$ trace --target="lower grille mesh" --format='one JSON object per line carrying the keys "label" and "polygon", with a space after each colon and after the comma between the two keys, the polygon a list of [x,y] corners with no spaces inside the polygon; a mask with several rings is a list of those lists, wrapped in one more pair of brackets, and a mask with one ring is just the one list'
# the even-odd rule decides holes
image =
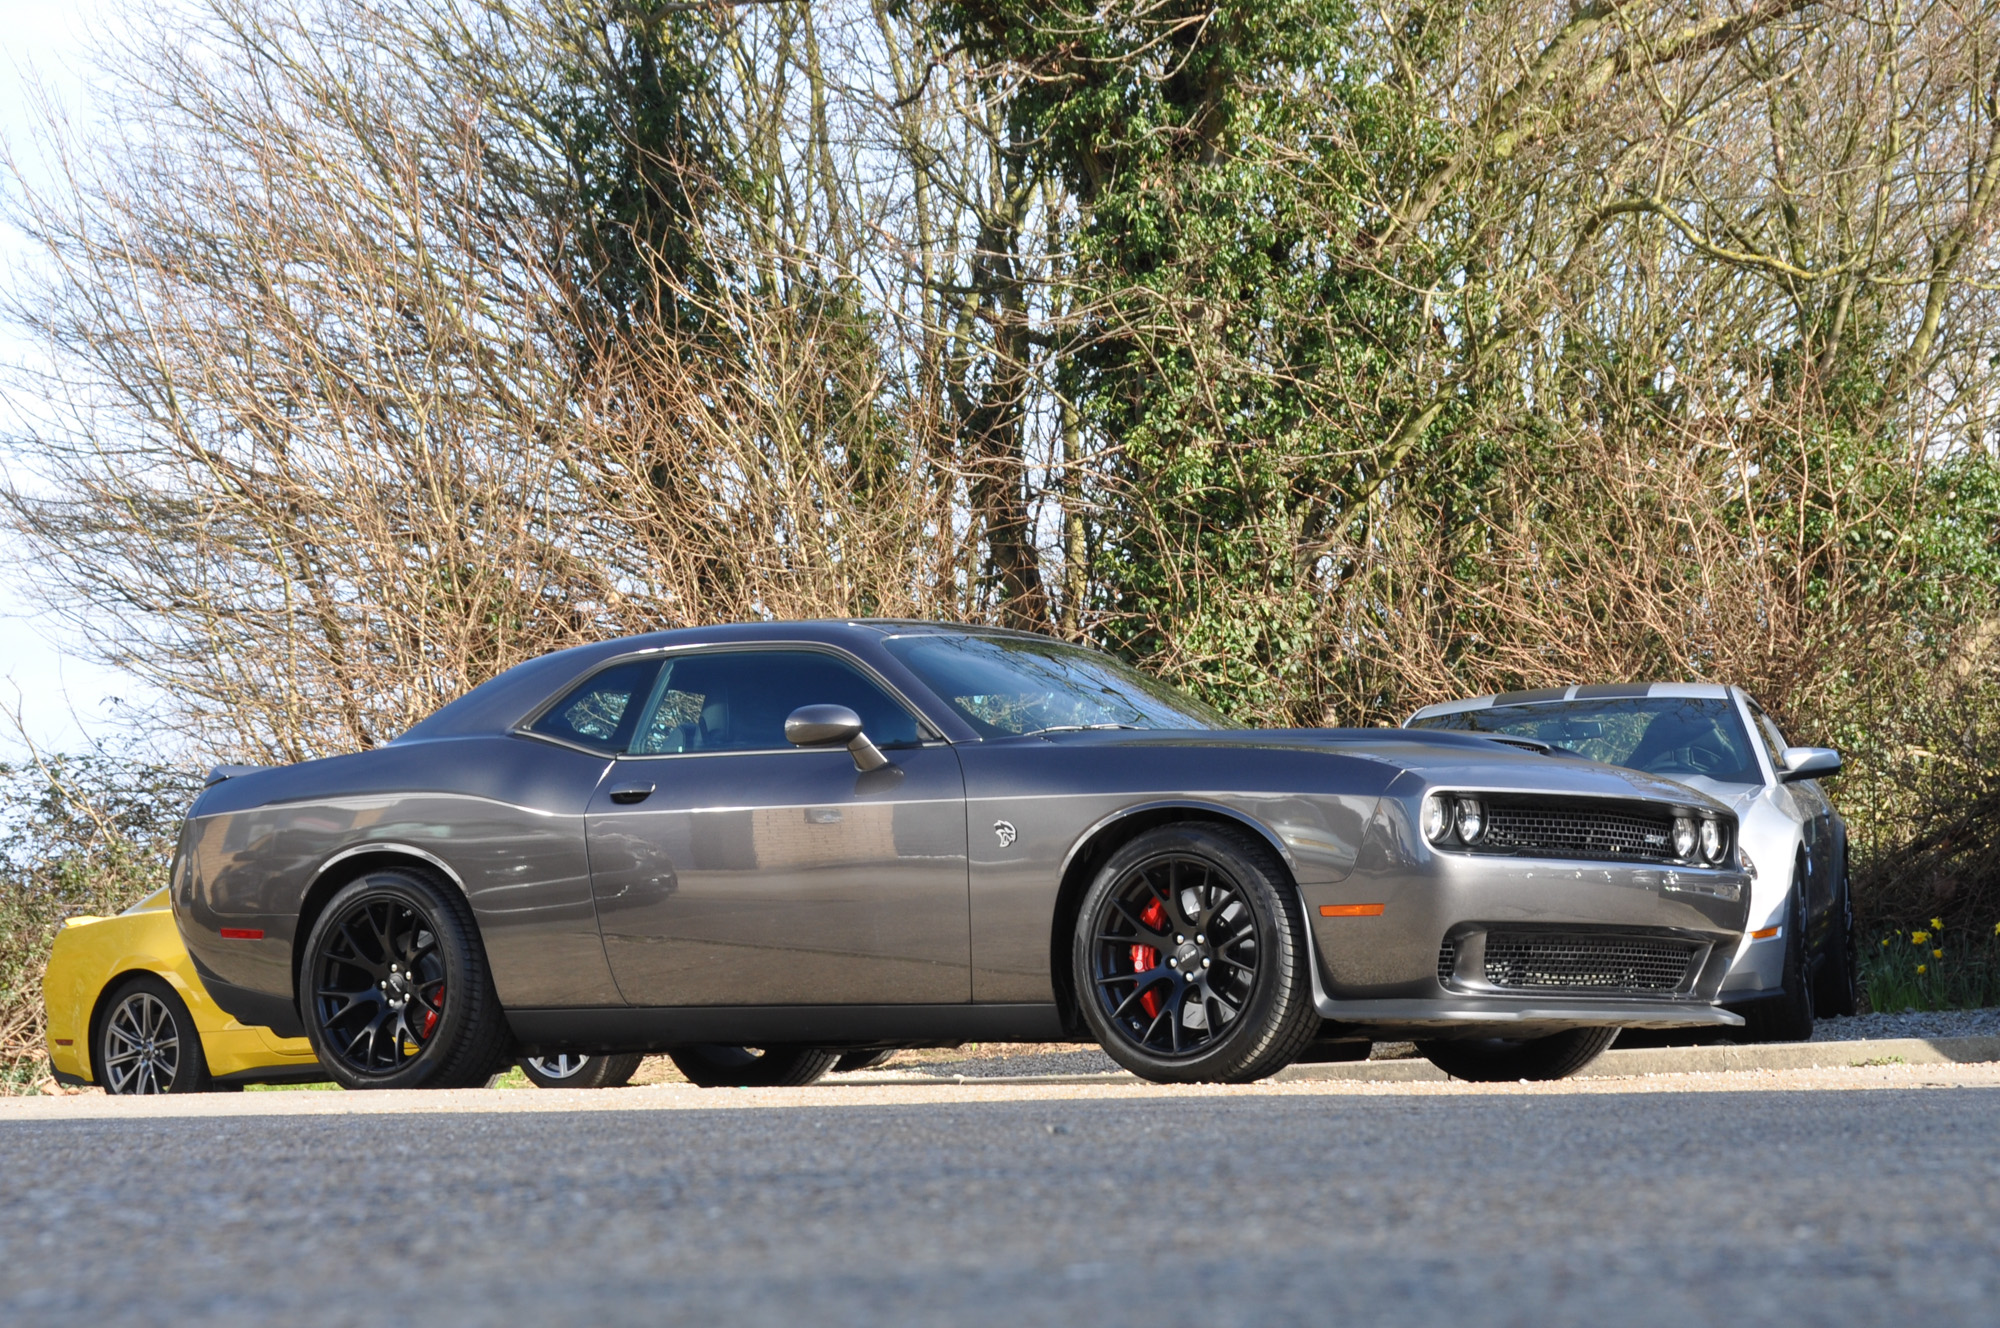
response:
{"label": "lower grille mesh", "polygon": [[1456,974],[1457,949],[1456,942],[1448,938],[1442,943],[1437,960],[1437,977],[1440,984],[1449,984]]}
{"label": "lower grille mesh", "polygon": [[1607,810],[1496,805],[1487,810],[1487,829],[1479,847],[1498,850],[1518,850],[1564,856],[1664,861],[1672,859],[1671,815],[1647,816]]}
{"label": "lower grille mesh", "polygon": [[1531,990],[1580,990],[1664,993],[1678,991],[1688,979],[1692,963],[1704,947],[1700,943],[1660,938],[1560,933],[1494,931],[1487,935],[1484,970],[1486,981],[1496,987]]}

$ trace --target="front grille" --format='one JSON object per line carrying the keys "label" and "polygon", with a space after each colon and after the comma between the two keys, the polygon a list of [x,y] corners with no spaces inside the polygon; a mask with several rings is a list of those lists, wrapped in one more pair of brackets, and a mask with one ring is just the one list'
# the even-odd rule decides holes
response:
{"label": "front grille", "polygon": [[1457,957],[1457,946],[1454,940],[1447,938],[1441,945],[1437,962],[1437,976],[1440,984],[1448,984],[1455,978]]}
{"label": "front grille", "polygon": [[1484,972],[1487,983],[1499,988],[1529,990],[1576,990],[1663,993],[1679,991],[1689,978],[1691,966],[1705,947],[1701,943],[1676,939],[1578,933],[1519,932],[1494,931],[1486,939]]}
{"label": "front grille", "polygon": [[1551,856],[1673,861],[1671,814],[1649,815],[1625,811],[1585,809],[1576,807],[1491,805],[1487,810],[1487,829],[1478,847],[1491,850],[1522,851]]}

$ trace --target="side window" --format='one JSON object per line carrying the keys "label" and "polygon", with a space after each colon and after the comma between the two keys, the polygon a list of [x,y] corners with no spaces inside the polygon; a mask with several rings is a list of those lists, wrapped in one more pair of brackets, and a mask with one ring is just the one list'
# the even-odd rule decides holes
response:
{"label": "side window", "polygon": [[621,662],[590,677],[569,692],[534,723],[531,731],[609,754],[625,751],[639,712],[649,694],[662,662],[657,658]]}
{"label": "side window", "polygon": [[808,650],[726,651],[695,653],[670,659],[657,682],[631,750],[636,754],[788,749],[783,722],[797,708],[811,704],[847,705],[861,717],[866,734],[880,746],[908,745],[920,740],[916,721],[912,714],[854,666],[829,653]]}

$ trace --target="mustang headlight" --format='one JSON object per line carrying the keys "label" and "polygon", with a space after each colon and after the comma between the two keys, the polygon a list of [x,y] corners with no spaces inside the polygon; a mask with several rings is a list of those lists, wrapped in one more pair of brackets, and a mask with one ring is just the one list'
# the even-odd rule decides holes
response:
{"label": "mustang headlight", "polygon": [[1676,816],[1673,822],[1673,845],[1675,856],[1682,859],[1693,859],[1697,843],[1697,830],[1693,818],[1685,816]]}
{"label": "mustang headlight", "polygon": [[1711,818],[1704,818],[1700,825],[1700,846],[1703,859],[1710,863],[1720,863],[1724,855],[1726,840],[1718,821]]}
{"label": "mustang headlight", "polygon": [[1478,843],[1485,829],[1482,804],[1476,798],[1461,797],[1456,802],[1455,824],[1459,839],[1468,844]]}
{"label": "mustang headlight", "polygon": [[1448,837],[1451,827],[1451,813],[1445,795],[1432,793],[1425,800],[1422,809],[1422,830],[1426,839],[1433,843],[1441,843]]}

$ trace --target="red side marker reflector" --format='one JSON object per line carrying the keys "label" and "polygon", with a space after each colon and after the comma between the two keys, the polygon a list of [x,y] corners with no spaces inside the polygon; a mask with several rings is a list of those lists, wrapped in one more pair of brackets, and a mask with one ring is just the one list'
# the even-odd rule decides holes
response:
{"label": "red side marker reflector", "polygon": [[65,1047],[74,1045],[74,1039],[64,1038],[53,1039],[56,1045]]}
{"label": "red side marker reflector", "polygon": [[1768,939],[1777,936],[1780,930],[1779,927],[1775,926],[1751,932],[1752,939]]}
{"label": "red side marker reflector", "polygon": [[258,940],[264,938],[264,931],[260,929],[222,928],[219,935],[224,939]]}
{"label": "red side marker reflector", "polygon": [[1383,915],[1384,907],[1382,903],[1328,905],[1320,906],[1319,912],[1322,917],[1371,917]]}

